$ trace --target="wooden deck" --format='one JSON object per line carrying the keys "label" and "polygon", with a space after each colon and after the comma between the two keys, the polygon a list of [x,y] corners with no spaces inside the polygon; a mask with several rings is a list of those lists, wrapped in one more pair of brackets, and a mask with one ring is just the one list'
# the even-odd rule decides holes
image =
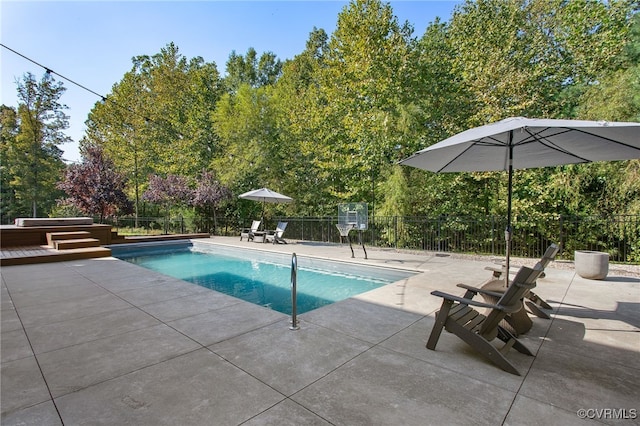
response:
{"label": "wooden deck", "polygon": [[111,256],[111,252],[110,248],[100,247],[78,248],[74,249],[58,250],[52,248],[44,245],[38,246],[26,246],[4,247],[0,250],[0,266],[22,265],[29,264],[54,262]]}
{"label": "wooden deck", "polygon": [[[89,247],[58,250],[44,244],[42,245],[27,245],[0,247],[0,266],[21,265],[64,261],[111,256],[111,250],[106,247]],[[114,238],[111,244],[125,244],[145,242],[201,238],[209,238],[210,234],[197,233],[192,234],[181,234],[149,236],[137,236]]]}
{"label": "wooden deck", "polygon": [[98,239],[101,245],[106,245],[111,244],[112,234],[112,229],[111,225],[97,224],[91,225],[69,225],[47,226],[39,226],[21,227],[13,225],[0,225],[0,249],[19,247],[30,247],[48,244],[47,237],[47,233],[85,231],[90,233],[92,237]]}

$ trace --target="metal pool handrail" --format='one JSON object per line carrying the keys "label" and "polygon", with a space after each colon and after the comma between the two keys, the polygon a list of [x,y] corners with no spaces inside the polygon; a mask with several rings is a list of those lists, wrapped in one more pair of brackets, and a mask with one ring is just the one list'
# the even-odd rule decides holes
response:
{"label": "metal pool handrail", "polygon": [[291,297],[292,299],[292,314],[290,330],[298,330],[299,328],[297,321],[297,257],[295,253],[292,254],[291,269],[291,289],[292,293]]}

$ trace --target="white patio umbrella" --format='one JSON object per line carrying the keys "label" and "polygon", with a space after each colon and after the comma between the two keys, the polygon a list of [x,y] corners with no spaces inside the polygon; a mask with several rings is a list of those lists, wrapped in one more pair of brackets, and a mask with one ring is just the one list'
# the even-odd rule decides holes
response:
{"label": "white patio umbrella", "polygon": [[513,169],[521,169],[610,160],[623,160],[640,158],[640,123],[544,119],[532,119],[520,117],[512,117],[501,121],[467,130],[426,148],[401,161],[400,164],[437,172],[488,171],[508,171],[508,193],[507,226],[505,230],[506,250],[506,267],[508,272],[510,255],[511,227],[512,180]]}
{"label": "white patio umbrella", "polygon": [[239,198],[262,202],[262,207],[261,220],[263,224],[263,230],[264,228],[264,204],[268,202],[269,203],[288,203],[294,200],[287,196],[271,190],[267,188],[261,188],[244,193],[238,196]]}

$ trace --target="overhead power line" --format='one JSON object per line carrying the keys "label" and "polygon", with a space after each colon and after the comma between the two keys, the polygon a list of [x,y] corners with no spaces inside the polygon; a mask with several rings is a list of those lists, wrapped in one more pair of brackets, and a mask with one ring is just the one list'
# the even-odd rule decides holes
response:
{"label": "overhead power line", "polygon": [[148,117],[144,116],[129,108],[121,105],[105,96],[59,73],[44,65],[9,47],[4,44],[0,43],[0,46],[36,65],[44,69],[46,73],[56,75],[62,79],[98,97],[104,102],[109,102],[115,106],[141,118],[147,122],[151,122],[157,124],[156,122]]}
{"label": "overhead power line", "polygon": [[[127,107],[123,106],[91,89],[59,73],[44,65],[9,47],[4,44],[0,43],[0,46],[36,65],[44,69],[47,74],[54,74],[74,85],[100,98],[104,102],[109,102],[119,108],[143,119],[148,123],[152,123],[161,127],[166,127],[163,124],[149,118]],[[183,135],[179,132],[172,128],[171,130],[179,137],[183,139]]]}

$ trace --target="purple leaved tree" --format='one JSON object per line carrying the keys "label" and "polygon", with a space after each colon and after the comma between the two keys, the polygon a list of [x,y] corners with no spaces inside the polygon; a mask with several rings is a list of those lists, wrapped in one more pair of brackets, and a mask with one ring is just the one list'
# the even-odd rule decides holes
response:
{"label": "purple leaved tree", "polygon": [[67,201],[87,215],[98,216],[101,224],[105,218],[119,214],[130,214],[133,210],[133,205],[124,192],[126,181],[125,177],[114,170],[114,164],[104,153],[101,147],[95,146],[89,146],[84,150],[82,163],[69,166],[66,170],[63,179],[58,185],[68,196]]}
{"label": "purple leaved tree", "polygon": [[215,233],[216,223],[216,210],[220,203],[231,198],[231,191],[215,179],[214,173],[204,170],[197,182],[197,186],[192,198],[191,202],[195,207],[197,212],[203,218],[199,226],[201,230],[205,230],[210,233]]}
{"label": "purple leaved tree", "polygon": [[168,234],[168,218],[171,207],[187,204],[191,202],[193,192],[189,187],[187,179],[183,176],[169,175],[165,178],[152,174],[149,178],[149,184],[147,189],[143,194],[142,199],[161,206],[165,211],[165,217],[164,232]]}

